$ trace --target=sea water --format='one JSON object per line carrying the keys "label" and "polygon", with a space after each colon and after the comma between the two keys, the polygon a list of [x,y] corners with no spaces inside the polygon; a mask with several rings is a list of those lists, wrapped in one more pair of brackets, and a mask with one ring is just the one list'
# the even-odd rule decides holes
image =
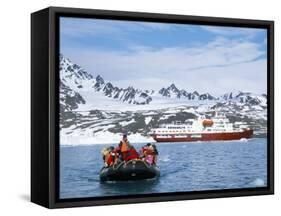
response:
{"label": "sea water", "polygon": [[[249,140],[233,141],[190,142],[186,143],[156,143],[159,153],[158,165],[161,173],[159,178],[155,180],[147,180],[127,182],[113,182],[105,183],[99,181],[99,172],[103,164],[101,153],[101,149],[108,145],[98,145],[60,146],[60,198],[76,198],[141,194],[161,193],[170,192],[213,190],[260,187],[265,187],[267,184],[267,140],[264,138],[254,138]],[[145,144],[134,144],[135,148],[138,149]]]}

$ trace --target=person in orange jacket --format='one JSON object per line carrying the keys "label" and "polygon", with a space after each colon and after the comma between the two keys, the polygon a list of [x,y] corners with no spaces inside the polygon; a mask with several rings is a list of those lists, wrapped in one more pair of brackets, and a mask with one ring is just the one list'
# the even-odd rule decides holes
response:
{"label": "person in orange jacket", "polygon": [[120,151],[121,160],[124,161],[128,161],[133,159],[137,159],[139,158],[139,154],[138,153],[135,149],[129,142],[126,134],[124,134],[122,139],[119,144],[118,149],[119,153]]}

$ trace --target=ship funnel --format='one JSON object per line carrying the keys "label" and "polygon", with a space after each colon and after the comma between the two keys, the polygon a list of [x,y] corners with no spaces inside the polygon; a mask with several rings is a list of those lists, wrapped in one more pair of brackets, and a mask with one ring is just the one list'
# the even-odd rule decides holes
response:
{"label": "ship funnel", "polygon": [[213,125],[214,124],[213,120],[209,119],[204,119],[202,123],[204,127],[209,127]]}

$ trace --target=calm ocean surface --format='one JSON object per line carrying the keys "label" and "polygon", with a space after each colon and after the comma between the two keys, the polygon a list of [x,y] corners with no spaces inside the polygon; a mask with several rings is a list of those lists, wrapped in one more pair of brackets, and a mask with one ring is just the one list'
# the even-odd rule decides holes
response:
{"label": "calm ocean surface", "polygon": [[[159,153],[159,159],[158,164],[161,172],[160,177],[156,180],[148,180],[132,182],[121,182],[101,183],[99,180],[99,172],[103,164],[102,158],[100,152],[102,148],[110,145],[100,145],[62,146],[60,149],[60,198],[76,198],[119,195],[161,193],[168,192],[209,190],[237,188],[262,187],[267,185],[267,140],[263,138],[255,138],[247,141],[238,141],[174,143],[156,143]],[[135,146],[138,151],[143,144],[135,144]]]}

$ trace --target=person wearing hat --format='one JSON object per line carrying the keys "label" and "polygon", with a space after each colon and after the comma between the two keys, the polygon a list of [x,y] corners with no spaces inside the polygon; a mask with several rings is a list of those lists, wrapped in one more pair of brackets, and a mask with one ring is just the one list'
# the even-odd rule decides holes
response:
{"label": "person wearing hat", "polygon": [[124,134],[122,139],[119,144],[119,150],[122,162],[123,161],[127,161],[140,158],[138,153],[135,149],[129,142],[126,134]]}
{"label": "person wearing hat", "polygon": [[123,134],[123,137],[119,144],[120,149],[121,153],[124,152],[128,151],[130,143],[129,145],[129,142],[127,138],[127,135],[125,134]]}
{"label": "person wearing hat", "polygon": [[123,134],[122,140],[119,143],[118,151],[119,153],[120,158],[119,156],[119,158],[123,161],[125,159],[125,155],[129,148],[129,144],[130,145],[128,140],[127,138],[127,134]]}

